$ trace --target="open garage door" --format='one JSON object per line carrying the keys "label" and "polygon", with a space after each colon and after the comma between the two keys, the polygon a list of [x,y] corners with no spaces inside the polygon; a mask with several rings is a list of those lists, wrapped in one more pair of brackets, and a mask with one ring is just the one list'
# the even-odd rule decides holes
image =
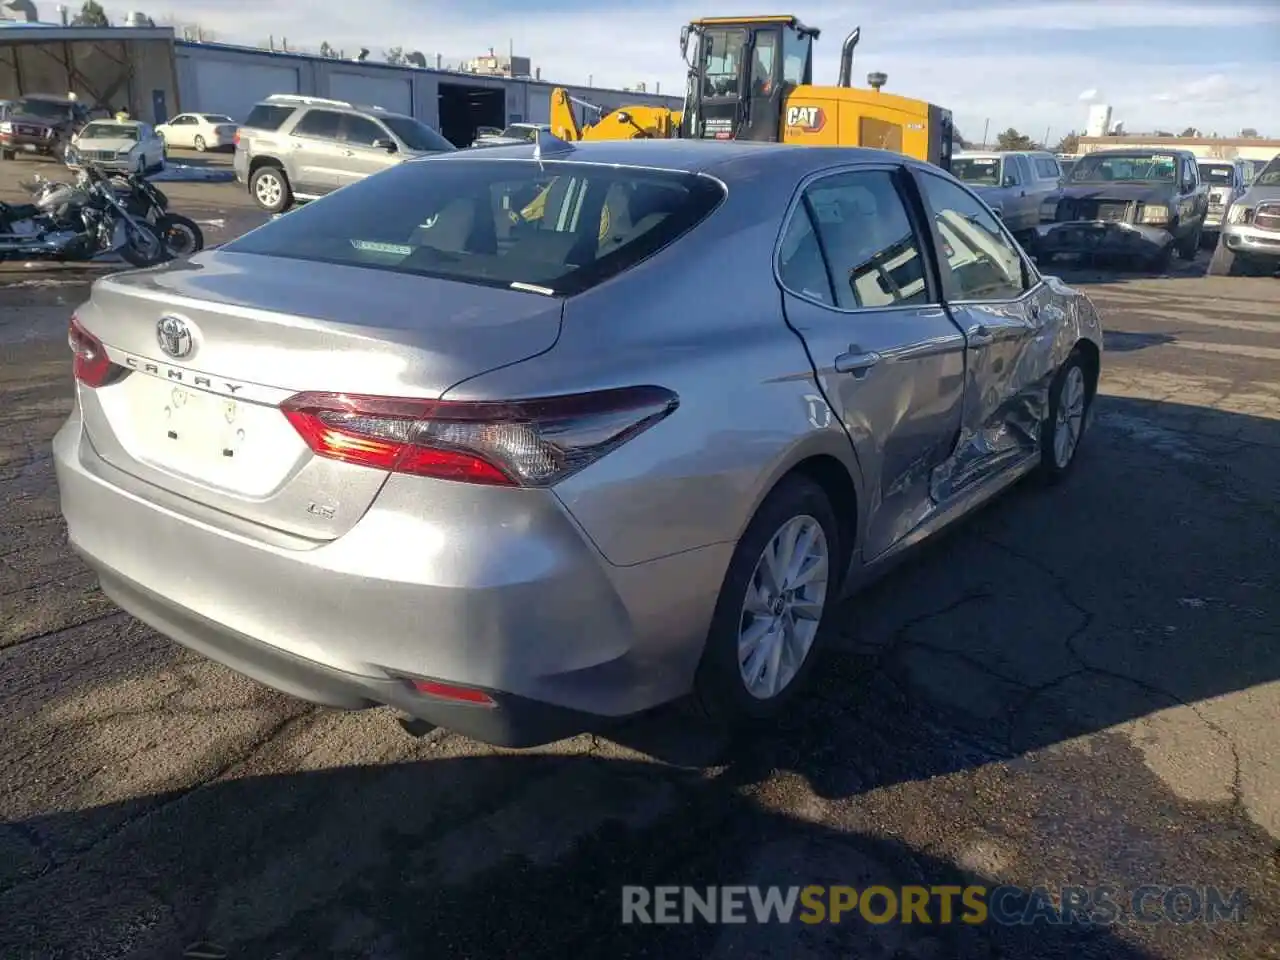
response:
{"label": "open garage door", "polygon": [[197,59],[194,64],[200,111],[226,114],[238,122],[243,121],[257,102],[272,94],[299,94],[299,70],[294,66],[254,64],[232,61]]}
{"label": "open garage door", "polygon": [[334,71],[330,76],[329,94],[331,98],[368,106],[378,106],[390,111],[413,116],[413,110],[411,81],[407,78],[392,76],[374,76]]}

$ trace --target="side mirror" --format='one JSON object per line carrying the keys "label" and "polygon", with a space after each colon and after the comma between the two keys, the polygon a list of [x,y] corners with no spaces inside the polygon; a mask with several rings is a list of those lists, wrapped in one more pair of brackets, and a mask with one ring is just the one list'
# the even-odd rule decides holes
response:
{"label": "side mirror", "polygon": [[1003,177],[1003,186],[1007,188],[1017,186],[1018,184],[1016,176],[1008,174]]}
{"label": "side mirror", "polygon": [[372,145],[373,148],[382,150],[388,153],[394,153],[398,152],[398,148],[394,141],[387,139],[376,139]]}

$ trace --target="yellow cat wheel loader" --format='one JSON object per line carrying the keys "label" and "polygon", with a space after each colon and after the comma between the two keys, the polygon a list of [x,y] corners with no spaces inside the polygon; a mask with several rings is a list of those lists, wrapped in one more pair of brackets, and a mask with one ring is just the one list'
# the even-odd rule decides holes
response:
{"label": "yellow cat wheel loader", "polygon": [[[821,86],[812,84],[812,45],[821,32],[788,15],[719,17],[695,20],[681,30],[681,52],[689,68],[683,111],[638,104],[607,112],[570,96],[562,87],[552,91],[550,121],[554,135],[566,141],[673,137],[780,142],[822,146],[863,146],[895,151],[950,169],[954,131],[950,111],[933,104],[884,92],[885,74],[869,74],[869,88],[852,87],[853,52],[860,38],[860,29],[853,30],[843,43],[837,85]],[[574,111],[575,105],[595,112],[595,122],[580,125]]]}

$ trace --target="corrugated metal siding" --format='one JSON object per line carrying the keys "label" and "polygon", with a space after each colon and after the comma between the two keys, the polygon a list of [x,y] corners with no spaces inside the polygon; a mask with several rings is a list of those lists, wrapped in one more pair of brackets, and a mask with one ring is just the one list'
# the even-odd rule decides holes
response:
{"label": "corrugated metal siding", "polygon": [[184,94],[183,103],[184,109],[227,114],[238,122],[243,121],[256,103],[272,93],[300,93],[299,74],[297,67],[275,63],[246,63],[223,60],[196,59],[194,63],[194,76],[197,95],[193,103]]}
{"label": "corrugated metal siding", "polygon": [[343,70],[330,72],[328,97],[364,105],[376,105],[390,111],[413,115],[412,85],[409,79],[400,77],[372,76]]}

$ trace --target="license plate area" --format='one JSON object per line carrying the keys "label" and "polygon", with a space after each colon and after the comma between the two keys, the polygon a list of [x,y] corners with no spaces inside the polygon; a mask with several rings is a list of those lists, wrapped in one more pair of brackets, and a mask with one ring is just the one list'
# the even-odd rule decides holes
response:
{"label": "license plate area", "polygon": [[195,389],[135,371],[119,383],[95,391],[113,432],[125,451],[138,462],[207,487],[250,498],[264,498],[275,492],[295,473],[307,457],[307,447],[277,408]]}

